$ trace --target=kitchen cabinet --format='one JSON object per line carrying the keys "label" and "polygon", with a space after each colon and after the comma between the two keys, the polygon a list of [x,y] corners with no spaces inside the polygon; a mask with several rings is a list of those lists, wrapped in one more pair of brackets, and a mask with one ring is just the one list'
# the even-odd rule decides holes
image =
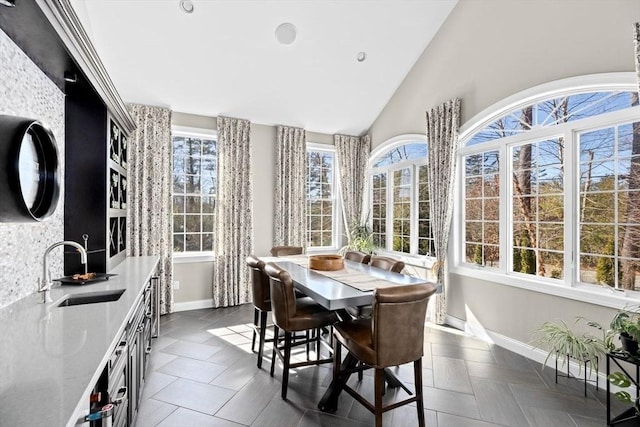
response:
{"label": "kitchen cabinet", "polygon": [[[64,239],[83,243],[83,236],[87,235],[88,268],[90,272],[104,273],[112,269],[124,259],[126,254],[127,167],[126,160],[128,136],[108,112],[97,95],[88,94],[83,91],[77,95],[75,90],[70,90],[66,100],[66,134],[65,157],[67,164],[65,174],[65,200]],[[64,275],[82,272],[79,255],[74,251],[65,252]]]}
{"label": "kitchen cabinet", "polygon": [[[125,330],[114,349],[90,397],[90,411],[97,419],[89,422],[90,427],[101,427],[105,426],[122,427],[135,425],[149,361],[152,348],[152,320],[158,318],[157,308],[160,302],[153,299],[158,295],[157,288],[159,282],[157,276],[153,276],[144,287],[139,298],[136,302],[134,312],[127,320]],[[101,410],[108,404],[114,405],[107,411]]]}

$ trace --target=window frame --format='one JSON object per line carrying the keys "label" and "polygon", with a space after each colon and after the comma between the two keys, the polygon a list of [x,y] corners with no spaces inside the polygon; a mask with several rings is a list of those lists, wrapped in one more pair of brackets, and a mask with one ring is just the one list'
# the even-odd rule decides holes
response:
{"label": "window frame", "polygon": [[[314,253],[335,252],[341,247],[340,240],[343,231],[342,224],[342,207],[339,186],[339,174],[337,153],[334,145],[312,142],[307,141],[305,151],[307,157],[309,152],[320,152],[331,153],[333,156],[333,163],[332,180],[331,184],[332,192],[331,198],[332,202],[332,246],[306,246],[305,253]],[[308,211],[307,213],[307,224],[305,232],[305,237],[309,231]],[[308,182],[308,174],[305,177],[305,188]],[[304,203],[308,203],[308,193]]]}
{"label": "window frame", "polygon": [[[385,223],[386,231],[386,248],[380,248],[380,253],[402,258],[415,265],[430,265],[435,260],[434,256],[418,254],[419,246],[418,200],[419,168],[428,164],[428,157],[405,160],[401,162],[380,166],[374,166],[377,161],[384,155],[395,148],[412,143],[423,142],[429,147],[425,134],[402,134],[389,139],[380,144],[371,152],[368,162],[364,205],[368,211],[372,210],[373,194],[373,175],[382,172],[387,172],[386,206],[387,210]],[[408,253],[393,250],[393,216],[389,211],[393,211],[393,172],[406,168],[410,168],[411,174],[411,179],[410,252]],[[369,214],[368,225],[372,227],[372,219]]]}
{"label": "window frame", "polygon": [[[217,131],[212,129],[176,125],[172,125],[171,129],[172,151],[172,188],[171,192],[173,200],[173,142],[174,135],[210,139],[214,139],[216,142],[216,157],[217,155]],[[178,264],[183,263],[206,262],[214,262],[215,248],[210,251],[172,252],[172,262]],[[173,201],[172,203],[171,219],[173,222]],[[215,198],[217,203],[218,196],[216,192]],[[173,233],[172,231],[171,240],[173,243]],[[215,214],[214,216],[214,228],[215,226]],[[217,163],[216,165],[216,175],[217,173]]]}
{"label": "window frame", "polygon": [[[618,308],[630,303],[638,303],[640,292],[612,290],[596,285],[579,282],[579,222],[568,223],[566,218],[575,218],[579,199],[579,177],[575,170],[579,167],[577,140],[579,133],[640,120],[640,106],[625,109],[547,127],[536,127],[532,131],[470,146],[464,146],[476,133],[506,113],[533,103],[556,97],[591,91],[638,91],[637,81],[634,73],[607,73],[563,79],[531,88],[508,97],[479,113],[460,128],[460,147],[457,157],[460,166],[457,170],[451,242],[448,254],[453,261],[450,273],[514,287],[608,307]],[[564,209],[565,223],[564,236],[565,248],[570,244],[570,249],[564,251],[564,280],[549,279],[534,275],[511,272],[512,257],[508,255],[512,238],[508,219],[512,214],[512,203],[504,203],[510,196],[512,167],[509,156],[513,145],[559,136],[565,139],[565,164],[565,180]],[[464,253],[464,164],[462,160],[465,156],[496,150],[500,156],[500,206],[499,210],[500,232],[499,244],[501,253],[499,267],[491,269],[465,262]]]}

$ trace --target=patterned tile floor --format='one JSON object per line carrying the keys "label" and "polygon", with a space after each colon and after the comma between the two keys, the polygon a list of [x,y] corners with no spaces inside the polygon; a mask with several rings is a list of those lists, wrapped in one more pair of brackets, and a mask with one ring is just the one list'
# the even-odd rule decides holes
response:
{"label": "patterned tile floor", "polygon": [[[267,354],[261,370],[256,367],[256,356],[251,350],[253,306],[248,304],[237,307],[180,312],[161,317],[161,335],[155,342],[136,426],[141,427],[215,426],[304,427],[319,426],[344,427],[373,426],[373,415],[344,392],[340,398],[338,411],[334,414],[321,413],[316,406],[331,379],[330,365],[313,366],[291,371],[287,402],[280,398],[282,366],[277,364],[274,379],[269,376],[271,344],[266,344]],[[583,397],[583,383],[563,378],[556,385],[552,368],[541,371],[539,364],[499,347],[465,335],[455,329],[426,327],[425,332],[425,353],[423,359],[423,384],[426,424],[430,427],[477,427],[500,426],[559,427],[591,427],[606,425],[606,393],[589,385],[587,398]],[[384,414],[384,425],[394,427],[417,426],[416,406],[408,405]],[[373,393],[373,378],[368,370],[360,384],[354,375],[349,384],[372,399]],[[412,365],[397,367],[397,372],[409,388],[413,387]],[[405,391],[388,388],[385,394],[385,402],[407,398]]]}

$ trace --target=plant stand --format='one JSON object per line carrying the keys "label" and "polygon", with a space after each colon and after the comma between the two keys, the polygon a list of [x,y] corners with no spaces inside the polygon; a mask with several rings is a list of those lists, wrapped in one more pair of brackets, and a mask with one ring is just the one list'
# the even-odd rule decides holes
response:
{"label": "plant stand", "polygon": [[[584,370],[584,396],[587,397],[587,384],[590,382],[595,383],[597,391],[599,389],[598,372],[598,357],[595,358],[596,374],[596,380],[588,380],[587,375],[587,364],[592,361],[586,357],[581,360]],[[566,356],[566,364],[567,368],[566,375],[560,372],[558,368],[558,352],[556,352],[555,365],[555,379],[556,385],[558,382],[558,377],[570,378],[575,379],[580,379],[573,376],[570,372],[570,357],[568,353]]]}
{"label": "plant stand", "polygon": [[[636,402],[640,394],[639,384],[640,372],[640,359],[636,356],[632,356],[627,353],[611,353],[607,353],[606,374],[608,379],[610,372],[610,362],[612,361],[630,380],[636,389]],[[607,380],[607,426],[638,426],[640,423],[640,417],[633,406],[627,409],[620,414],[612,418],[611,415],[611,405],[610,382]],[[630,375],[627,369],[620,363],[622,361],[630,364],[635,367],[635,375]]]}

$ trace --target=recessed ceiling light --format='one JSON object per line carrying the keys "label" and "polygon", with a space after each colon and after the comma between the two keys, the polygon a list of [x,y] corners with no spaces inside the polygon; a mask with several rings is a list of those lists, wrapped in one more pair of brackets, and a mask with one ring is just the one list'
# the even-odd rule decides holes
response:
{"label": "recessed ceiling light", "polygon": [[182,11],[188,14],[189,14],[193,13],[194,9],[194,5],[192,1],[193,0],[180,0],[180,1],[179,5]]}
{"label": "recessed ceiling light", "polygon": [[14,7],[15,5],[15,0],[0,0],[0,4],[9,7]]}
{"label": "recessed ceiling light", "polygon": [[293,24],[289,23],[283,23],[276,28],[275,33],[276,38],[279,43],[286,45],[290,45],[295,41],[297,33],[297,29]]}
{"label": "recessed ceiling light", "polygon": [[360,52],[358,52],[357,57],[356,56],[358,62],[362,62],[365,61],[366,57],[366,52],[362,51]]}

